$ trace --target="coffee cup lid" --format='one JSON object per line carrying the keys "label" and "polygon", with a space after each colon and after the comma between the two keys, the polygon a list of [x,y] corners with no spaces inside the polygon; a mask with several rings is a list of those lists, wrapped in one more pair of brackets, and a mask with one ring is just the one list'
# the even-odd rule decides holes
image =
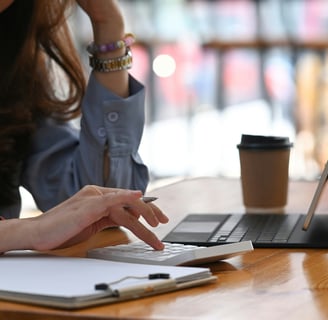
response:
{"label": "coffee cup lid", "polygon": [[287,137],[272,136],[254,135],[242,134],[241,138],[241,142],[237,146],[238,149],[287,149],[292,147],[293,145],[289,140],[289,138]]}

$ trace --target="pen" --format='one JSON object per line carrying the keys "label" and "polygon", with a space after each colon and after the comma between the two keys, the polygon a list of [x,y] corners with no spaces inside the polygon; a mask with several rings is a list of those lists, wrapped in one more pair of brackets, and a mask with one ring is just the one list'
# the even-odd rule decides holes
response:
{"label": "pen", "polygon": [[[145,203],[149,203],[154,201],[158,199],[159,198],[155,197],[142,196],[140,199]],[[128,209],[131,207],[127,206],[124,206],[124,209]]]}
{"label": "pen", "polygon": [[141,197],[141,200],[146,203],[152,202],[158,199],[157,197],[152,197],[145,196]]}

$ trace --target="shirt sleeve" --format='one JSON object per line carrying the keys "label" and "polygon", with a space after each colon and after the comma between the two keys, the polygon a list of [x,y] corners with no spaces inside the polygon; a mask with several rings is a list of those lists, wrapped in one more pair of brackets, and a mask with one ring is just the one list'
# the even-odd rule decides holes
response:
{"label": "shirt sleeve", "polygon": [[[148,171],[138,152],[139,146],[142,136],[144,124],[144,87],[131,76],[129,81],[130,89],[130,96],[124,99],[112,93],[102,86],[91,73],[86,93],[82,105],[82,115],[79,128],[69,123],[59,122],[52,119],[46,119],[42,120],[32,142],[31,152],[25,164],[22,176],[22,185],[32,194],[38,207],[44,212],[75,193],[85,185],[90,184],[121,188],[136,189],[145,191],[149,180]],[[109,176],[104,176],[104,169],[109,166]],[[104,163],[105,158],[109,159],[109,163]],[[109,157],[104,157],[105,152]]]}

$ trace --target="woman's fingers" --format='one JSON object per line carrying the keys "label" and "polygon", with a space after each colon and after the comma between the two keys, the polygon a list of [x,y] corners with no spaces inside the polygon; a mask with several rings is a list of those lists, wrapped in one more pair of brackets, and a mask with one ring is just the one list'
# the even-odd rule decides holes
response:
{"label": "woman's fingers", "polygon": [[[124,206],[120,205],[109,208],[108,215],[108,224],[122,226],[128,229],[140,239],[148,244],[157,250],[162,250],[164,247],[163,243],[159,240],[155,234],[142,224],[139,220],[140,216],[143,216],[147,223],[153,227],[156,227],[159,223],[158,219],[152,208],[148,205],[144,203],[139,199],[136,201],[131,201],[127,204],[129,208],[127,210]],[[156,211],[161,211],[155,207]]]}
{"label": "woman's fingers", "polygon": [[168,222],[167,216],[155,205],[151,203],[146,204],[141,199],[142,194],[141,191],[135,191],[119,189],[113,189],[95,186],[90,186],[87,190],[88,193],[93,196],[100,196],[93,199],[98,200],[94,204],[93,210],[98,211],[97,209],[104,208],[102,216],[105,220],[101,220],[103,225],[106,220],[107,220],[108,225],[114,225],[126,227],[139,238],[157,250],[162,250],[164,246],[154,233],[145,227],[139,220],[141,215],[150,226],[155,227],[160,223],[164,223]]}
{"label": "woman's fingers", "polygon": [[170,220],[169,219],[157,206],[152,203],[149,203],[148,205],[153,211],[155,215],[160,223],[166,223]]}
{"label": "woman's fingers", "polygon": [[145,219],[147,223],[153,227],[155,227],[160,223],[167,223],[169,220],[167,216],[155,205],[152,203],[144,203],[143,201],[139,200],[128,206],[126,208],[129,212],[137,218],[141,216]]}
{"label": "woman's fingers", "polygon": [[161,250],[164,248],[164,244],[160,241],[154,233],[148,229],[138,220],[132,215],[130,213],[126,212],[126,218],[122,225],[128,229],[140,239],[152,247],[157,250]]}
{"label": "woman's fingers", "polygon": [[153,227],[156,227],[160,223],[167,223],[169,219],[157,206],[152,203],[145,203],[140,199],[142,194],[141,191],[132,191],[135,192],[139,192],[140,197],[124,197],[127,191],[123,189],[114,189],[102,187],[94,186],[90,187],[95,188],[94,192],[99,195],[101,194],[107,197],[114,198],[116,201],[110,203],[111,208],[112,207],[117,205],[121,205],[134,216],[138,219],[141,215],[145,219],[147,223]]}

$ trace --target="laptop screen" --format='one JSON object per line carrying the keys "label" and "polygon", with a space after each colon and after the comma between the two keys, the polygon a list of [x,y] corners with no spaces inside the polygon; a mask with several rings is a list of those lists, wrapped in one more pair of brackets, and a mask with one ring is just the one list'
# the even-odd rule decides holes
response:
{"label": "laptop screen", "polygon": [[328,172],[328,162],[327,162],[324,169],[320,179],[315,193],[312,200],[305,219],[303,226],[303,230],[307,230],[310,225],[312,219],[314,214],[321,195],[324,187],[327,180]]}

